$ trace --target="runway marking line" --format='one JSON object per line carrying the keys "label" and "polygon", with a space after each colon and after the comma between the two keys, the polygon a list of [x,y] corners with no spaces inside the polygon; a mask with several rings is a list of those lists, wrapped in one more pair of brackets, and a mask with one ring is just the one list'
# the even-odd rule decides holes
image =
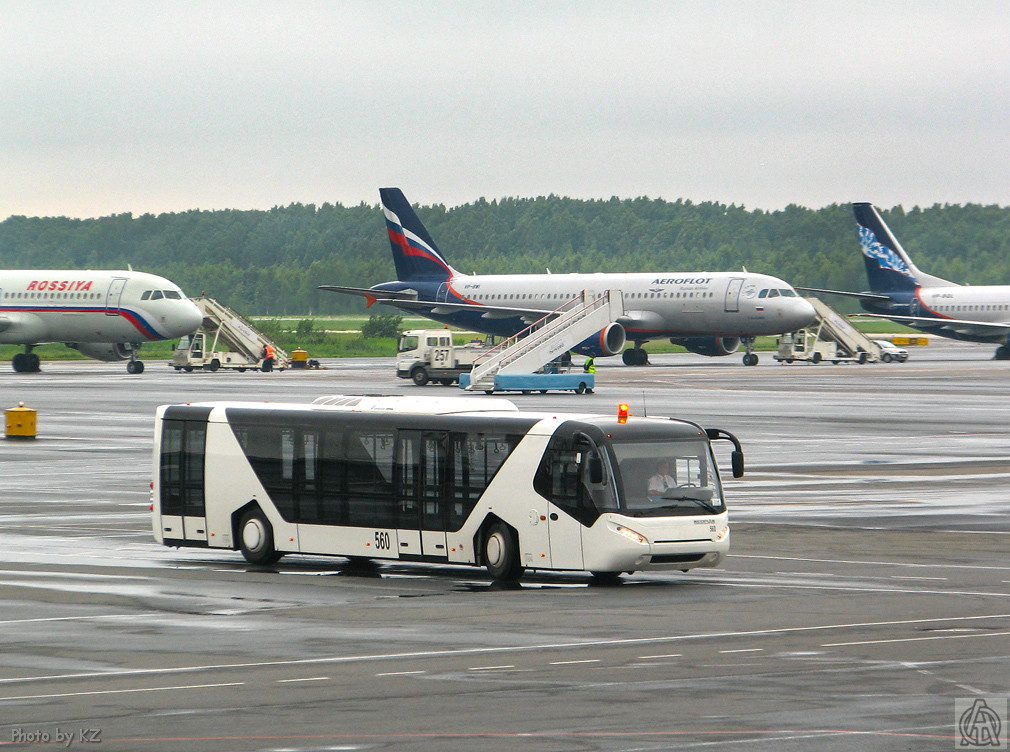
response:
{"label": "runway marking line", "polygon": [[774,560],[808,562],[818,563],[887,566],[917,568],[942,568],[1010,570],[1010,567],[1000,566],[986,566],[946,564],[934,564],[899,562],[850,560],[839,560],[803,557],[794,557],[748,554],[729,554],[728,558],[744,558]]}
{"label": "runway marking line", "polygon": [[822,644],[822,647],[833,647],[891,643],[934,640],[977,638],[983,637],[1004,636],[1010,635],[1010,631],[998,632],[948,635],[936,635],[930,636],[859,641]]}
{"label": "runway marking line", "polygon": [[[680,635],[526,645],[448,649],[396,653],[335,656],[226,664],[206,664],[161,668],[129,669],[0,679],[0,685],[44,681],[77,680],[88,678],[102,679],[135,676],[288,666],[358,663],[372,661],[455,657],[584,648],[658,644],[699,640],[765,636],[847,629],[972,621],[986,619],[1010,619],[1010,613],[881,621],[875,622],[857,622],[725,632],[715,632]],[[965,637],[978,635],[960,635]]]}
{"label": "runway marking line", "polygon": [[427,673],[422,670],[415,670],[413,671],[404,671],[394,672],[378,673],[374,675],[377,677],[401,676],[410,675],[415,675]]}
{"label": "runway marking line", "polygon": [[548,664],[554,666],[569,665],[582,664],[597,663],[601,662],[600,659],[584,659],[583,660],[579,660],[559,661],[551,662]]}
{"label": "runway marking line", "polygon": [[639,656],[636,660],[640,660],[659,659],[668,658],[683,657],[683,654],[680,653],[676,654],[665,654],[645,656]]}
{"label": "runway marking line", "polygon": [[734,649],[720,650],[719,653],[722,654],[740,653],[761,652],[765,650],[762,648],[750,648],[748,649]]}
{"label": "runway marking line", "polygon": [[229,683],[222,683],[187,685],[163,687],[137,688],[109,690],[97,690],[63,693],[43,694],[26,696],[6,697],[0,697],[0,701],[12,701],[86,696],[167,691],[186,690],[238,686],[242,686],[246,682],[233,682]]}
{"label": "runway marking line", "polygon": [[305,678],[299,678],[287,679],[275,680],[279,683],[289,683],[308,682],[325,681],[329,680],[329,677],[309,677]]}

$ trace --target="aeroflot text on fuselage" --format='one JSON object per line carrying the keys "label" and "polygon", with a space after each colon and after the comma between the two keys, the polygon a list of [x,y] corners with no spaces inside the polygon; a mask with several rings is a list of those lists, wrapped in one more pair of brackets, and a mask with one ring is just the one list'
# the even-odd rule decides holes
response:
{"label": "aeroflot text on fuselage", "polygon": [[707,284],[711,282],[711,278],[664,278],[662,279],[655,279],[649,284],[660,284],[664,285],[669,284]]}
{"label": "aeroflot text on fuselage", "polygon": [[29,291],[87,291],[91,289],[93,282],[89,280],[33,280],[28,283],[26,290]]}

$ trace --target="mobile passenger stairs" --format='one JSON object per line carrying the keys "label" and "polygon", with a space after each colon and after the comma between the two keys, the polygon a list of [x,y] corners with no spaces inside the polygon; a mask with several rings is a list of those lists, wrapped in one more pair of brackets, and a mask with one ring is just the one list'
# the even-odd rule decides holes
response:
{"label": "mobile passenger stairs", "polygon": [[489,394],[498,391],[545,392],[549,390],[570,390],[580,394],[593,391],[595,378],[593,373],[574,372],[564,365],[564,357],[569,351],[594,334],[605,329],[623,314],[623,296],[620,290],[609,290],[601,294],[586,291],[476,358],[471,371],[460,375],[459,387],[469,390],[482,390]]}
{"label": "mobile passenger stairs", "polygon": [[[196,333],[180,340],[170,365],[178,371],[233,369],[242,372],[248,370],[283,370],[291,366],[290,356],[261,332],[249,321],[232,309],[209,297],[201,296],[191,299],[203,313],[203,324]],[[265,357],[267,346],[273,349],[274,354],[273,363],[268,363]]]}
{"label": "mobile passenger stairs", "polygon": [[780,336],[777,353],[772,357],[779,362],[790,363],[804,361],[816,364],[826,360],[836,364],[843,362],[852,362],[863,364],[877,361],[880,356],[880,347],[854,326],[843,316],[817,297],[806,298],[813,306],[817,315],[818,324],[816,328],[803,329]]}

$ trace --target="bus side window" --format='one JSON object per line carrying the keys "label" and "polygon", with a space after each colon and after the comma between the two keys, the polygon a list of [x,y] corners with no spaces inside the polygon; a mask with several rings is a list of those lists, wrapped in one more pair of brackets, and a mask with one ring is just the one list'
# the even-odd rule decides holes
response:
{"label": "bus side window", "polygon": [[568,449],[549,449],[546,454],[534,479],[534,486],[537,492],[583,524],[590,525],[597,518],[599,513],[592,502],[588,490],[582,482],[584,453]]}
{"label": "bus side window", "polygon": [[200,421],[165,420],[163,424],[160,469],[160,500],[162,515],[205,516],[204,476],[206,433],[206,424]]}
{"label": "bus side window", "polygon": [[161,512],[165,515],[182,515],[182,454],[184,421],[164,421],[163,426],[161,446],[160,491]]}
{"label": "bus side window", "polygon": [[417,500],[419,464],[418,443],[420,439],[419,433],[414,431],[399,431],[396,463],[397,469],[398,526],[407,529],[419,529],[420,525],[418,504]]}
{"label": "bus side window", "polygon": [[346,468],[342,453],[343,433],[338,431],[329,430],[324,432],[319,465],[320,513],[320,521],[332,524],[347,524],[347,515],[345,484]]}
{"label": "bus side window", "polygon": [[297,461],[296,475],[300,480],[298,491],[298,521],[315,522],[320,518],[319,502],[318,469],[319,457],[318,449],[319,437],[317,433],[310,431],[302,432]]}
{"label": "bus side window", "polygon": [[447,434],[440,432],[426,432],[422,439],[421,495],[422,499],[422,528],[428,530],[445,530],[445,513],[448,501],[446,494]]}
{"label": "bus side window", "polygon": [[393,465],[395,438],[392,431],[365,430],[361,431],[348,431],[346,438],[347,477],[349,514],[349,524],[353,525],[382,527],[395,525],[395,508],[391,502],[393,487]]}

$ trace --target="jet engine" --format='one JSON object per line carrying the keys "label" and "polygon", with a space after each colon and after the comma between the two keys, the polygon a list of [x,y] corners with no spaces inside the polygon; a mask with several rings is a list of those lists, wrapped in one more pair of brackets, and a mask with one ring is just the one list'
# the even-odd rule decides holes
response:
{"label": "jet engine", "polygon": [[626,333],[624,327],[618,323],[612,323],[596,334],[588,338],[572,349],[579,354],[594,357],[612,356],[620,353],[626,345]]}
{"label": "jet engine", "polygon": [[127,343],[76,343],[66,342],[66,346],[76,350],[87,357],[106,362],[122,361],[130,359],[134,351],[132,346]]}
{"label": "jet engine", "polygon": [[708,357],[725,356],[735,353],[740,345],[740,337],[692,337],[688,338],[671,338],[671,343],[683,346],[690,352]]}

